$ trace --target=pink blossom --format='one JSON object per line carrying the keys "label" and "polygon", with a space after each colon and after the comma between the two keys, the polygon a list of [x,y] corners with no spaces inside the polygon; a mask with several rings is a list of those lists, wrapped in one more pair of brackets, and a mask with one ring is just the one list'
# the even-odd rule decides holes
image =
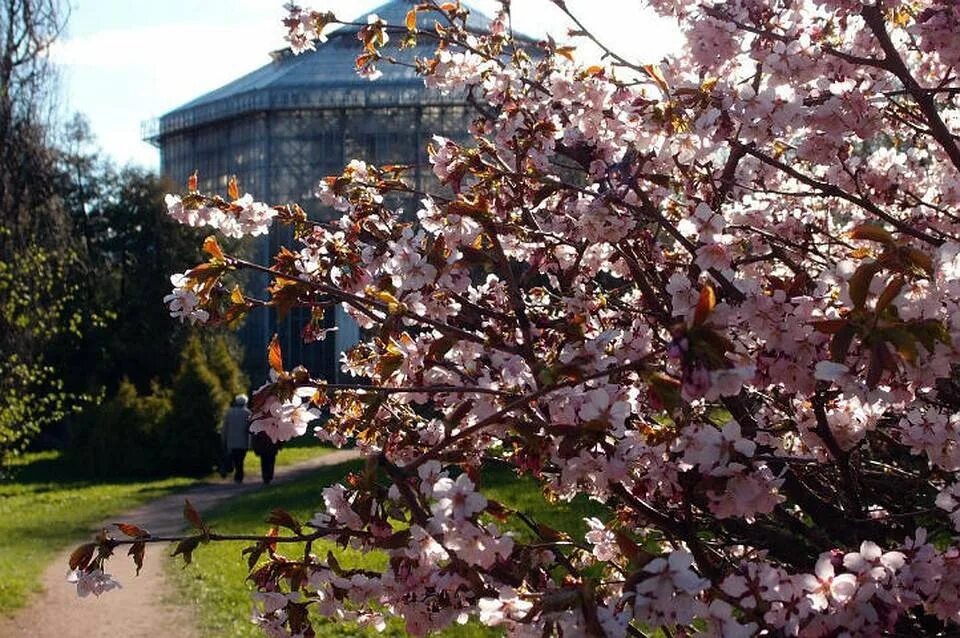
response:
{"label": "pink blossom", "polygon": [[441,478],[433,485],[432,494],[437,500],[432,509],[434,516],[451,518],[457,521],[462,521],[473,516],[483,510],[487,504],[487,499],[475,491],[475,485],[466,474],[462,474],[455,480],[445,477]]}
{"label": "pink blossom", "polygon": [[168,305],[171,317],[179,319],[182,323],[186,320],[193,324],[204,324],[209,318],[209,312],[199,306],[200,300],[195,292],[196,282],[189,277],[189,271],[184,273],[172,275],[170,280],[175,289],[163,298],[163,302]]}
{"label": "pink blossom", "polygon": [[808,593],[807,597],[815,610],[824,610],[833,602],[842,604],[853,596],[857,587],[857,578],[851,574],[835,574],[832,558],[829,554],[824,554],[819,559],[816,565],[814,575],[802,575],[801,580],[801,585]]}
{"label": "pink blossom", "polygon": [[304,398],[314,395],[314,389],[309,387],[299,387],[288,400],[281,400],[272,394],[267,397],[261,407],[251,418],[250,433],[255,434],[263,431],[273,442],[280,442],[305,434],[309,423],[319,417],[320,413],[317,409],[310,407],[309,402],[304,403]]}
{"label": "pink blossom", "polygon": [[594,517],[590,517],[584,519],[590,529],[585,536],[585,540],[593,546],[593,554],[599,561],[608,561],[616,559],[620,554],[616,539],[614,532],[609,529],[598,519]]}
{"label": "pink blossom", "polygon": [[67,578],[68,582],[75,583],[78,597],[84,598],[91,594],[97,597],[121,586],[110,574],[105,573],[100,569],[85,570],[75,569],[70,572]]}
{"label": "pink blossom", "polygon": [[517,591],[511,588],[505,588],[500,590],[498,598],[481,598],[478,602],[480,613],[479,618],[481,623],[490,626],[497,626],[508,620],[519,620],[532,608],[533,604],[521,598]]}

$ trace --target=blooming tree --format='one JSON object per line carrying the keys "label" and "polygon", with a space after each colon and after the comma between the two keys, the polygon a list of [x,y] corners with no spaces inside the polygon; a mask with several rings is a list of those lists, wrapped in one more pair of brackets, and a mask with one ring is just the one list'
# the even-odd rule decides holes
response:
{"label": "blooming tree", "polygon": [[[171,217],[233,236],[262,234],[275,222],[294,227],[297,243],[261,265],[224,253],[212,236],[205,244],[210,260],[172,279],[171,315],[193,323],[230,324],[260,306],[310,309],[305,339],[323,338],[321,317],[339,303],[366,331],[341,364],[359,383],[331,384],[299,366],[288,370],[276,341],[270,345],[271,378],[252,398],[255,427],[280,440],[307,431],[338,445],[352,440],[369,458],[365,472],[324,490],[318,514],[306,524],[274,511],[274,530],[249,548],[259,623],[269,635],[311,635],[311,613],[383,626],[385,616],[399,616],[414,636],[473,618],[517,636],[642,636],[657,628],[682,635],[942,635],[960,624],[960,415],[951,376],[960,342],[960,4],[952,1],[732,0],[722,3],[650,0],[655,11],[676,19],[687,35],[685,48],[659,65],[636,64],[606,50],[606,64],[585,68],[573,61],[572,47],[514,39],[506,0],[485,34],[467,31],[464,6],[430,1],[412,6],[405,25],[388,25],[374,15],[359,28],[357,69],[373,79],[396,45],[430,37],[437,54],[414,64],[430,88],[467,95],[478,107],[467,144],[436,137],[429,149],[438,192],[417,192],[401,166],[377,167],[357,161],[319,183],[318,197],[342,216],[330,222],[310,221],[296,205],[260,205],[231,183],[227,198],[196,191],[167,198]],[[606,505],[606,516],[589,518],[585,538],[571,538],[483,496],[483,463],[505,461],[556,501],[585,495]],[[150,532],[127,526],[79,549],[72,561],[82,593],[112,587],[103,560],[120,544],[139,557]],[[321,539],[389,556],[383,570],[349,569],[329,557],[283,555],[281,543]],[[295,51],[310,49],[335,16],[289,5],[289,39]],[[270,275],[269,299],[257,299],[231,282],[233,272],[251,269]],[[188,556],[201,540],[224,540],[187,507],[196,530],[176,550]],[[529,524],[530,534],[507,532],[518,519]],[[578,38],[595,39],[572,15]],[[415,211],[397,209],[399,200],[420,202]],[[322,406],[333,416],[315,427]]]}

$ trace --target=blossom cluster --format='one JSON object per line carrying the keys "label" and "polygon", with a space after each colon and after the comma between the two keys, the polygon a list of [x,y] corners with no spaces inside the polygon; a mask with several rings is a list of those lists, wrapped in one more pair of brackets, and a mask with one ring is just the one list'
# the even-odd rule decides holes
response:
{"label": "blossom cluster", "polygon": [[[467,27],[463,6],[415,4],[405,37],[391,39],[378,16],[360,25],[357,70],[373,76],[387,44],[424,37],[417,13],[443,14],[436,56],[415,63],[429,87],[454,97],[468,95],[479,110],[467,133],[434,137],[428,146],[433,185],[425,194],[401,168],[356,160],[318,184],[317,197],[334,215],[326,222],[276,214],[294,227],[296,242],[267,266],[270,299],[256,303],[225,284],[231,267],[248,267],[211,246],[211,261],[177,277],[167,303],[181,321],[233,322],[260,305],[308,312],[312,340],[332,304],[339,304],[366,332],[339,363],[358,383],[329,383],[298,367],[288,371],[271,345],[272,378],[254,397],[254,428],[280,441],[308,431],[341,445],[352,442],[369,458],[365,471],[327,489],[310,527],[317,538],[390,557],[382,569],[355,568],[318,556],[286,557],[272,551],[253,567],[258,624],[270,635],[297,635],[308,611],[380,628],[397,616],[413,636],[472,619],[517,635],[623,636],[661,627],[671,634],[816,636],[950,633],[960,622],[960,419],[960,386],[953,376],[960,344],[960,86],[956,83],[957,3],[928,1],[896,6],[843,0],[688,2],[652,0],[651,7],[681,24],[688,44],[662,65],[634,63],[607,52],[611,64],[584,66],[552,39],[536,45],[512,40],[505,9],[486,34]],[[484,492],[491,464],[502,464],[539,486],[550,503],[591,500],[597,509],[580,532],[554,529]],[[170,214],[190,225],[216,227],[230,236],[266,231],[272,209],[235,196],[228,202],[194,193],[168,199]],[[308,49],[333,17],[293,6],[287,24],[294,49]]]}
{"label": "blossom cluster", "polygon": [[202,202],[184,202],[178,195],[167,194],[165,200],[168,215],[177,222],[193,227],[208,227],[221,232],[224,236],[237,239],[247,236],[259,236],[267,233],[273,220],[277,213],[275,209],[261,202],[254,201],[253,196],[248,193],[228,203],[215,199],[208,203]]}
{"label": "blossom cluster", "polygon": [[290,397],[283,399],[269,392],[271,386],[265,385],[260,388],[255,395],[255,399],[263,398],[255,402],[256,411],[252,415],[249,430],[251,434],[264,433],[276,444],[306,434],[309,424],[320,416],[319,410],[310,406],[310,401],[304,401],[304,397],[313,397],[315,390],[309,387],[296,388]]}
{"label": "blossom cluster", "polygon": [[163,301],[168,307],[171,317],[179,319],[181,323],[188,321],[192,324],[205,323],[211,314],[200,306],[200,299],[196,293],[197,282],[190,277],[190,271],[183,273],[174,274],[169,278],[173,287],[172,292],[164,297]]}
{"label": "blossom cluster", "polygon": [[68,582],[75,583],[78,596],[84,598],[92,594],[97,597],[121,586],[111,575],[103,572],[102,569],[96,569],[88,570],[74,569],[69,573],[67,578]]}

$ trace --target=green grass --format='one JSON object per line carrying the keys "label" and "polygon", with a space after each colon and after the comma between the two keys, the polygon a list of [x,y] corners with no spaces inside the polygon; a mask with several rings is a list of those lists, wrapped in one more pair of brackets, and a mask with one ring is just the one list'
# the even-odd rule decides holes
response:
{"label": "green grass", "polygon": [[[94,526],[107,518],[195,483],[195,479],[183,478],[95,481],[77,475],[76,469],[62,460],[58,452],[44,452],[24,455],[14,461],[12,480],[0,482],[0,613],[9,613],[25,604],[29,595],[39,590],[39,576],[42,569],[66,547],[89,540]],[[290,465],[332,451],[318,442],[304,441],[289,445],[279,452],[277,466]],[[247,459],[248,472],[259,472],[256,456],[251,453]],[[24,565],[41,567],[28,569]]]}
{"label": "green grass", "polygon": [[45,566],[66,547],[89,537],[92,527],[113,515],[192,484],[194,480],[186,478],[100,483],[76,479],[60,460],[57,452],[24,455],[15,461],[13,481],[0,482],[0,612],[8,613],[24,605],[29,594],[39,589],[39,576]]}
{"label": "green grass", "polygon": [[[583,518],[594,516],[601,518],[609,517],[609,511],[603,505],[581,496],[567,502],[546,503],[535,481],[528,477],[517,477],[513,470],[504,465],[486,467],[483,472],[483,484],[481,490],[486,496],[527,515],[537,522],[568,533],[576,540],[582,540],[588,529]],[[533,533],[519,521],[512,517],[504,527],[513,531],[522,539],[529,540]]]}
{"label": "green grass", "polygon": [[[334,452],[336,448],[324,443],[312,436],[301,436],[285,444],[278,454],[276,462],[277,467],[292,465],[308,459]],[[258,457],[250,451],[247,457],[247,461],[253,460],[254,468],[259,471]]]}
{"label": "green grass", "polygon": [[[169,568],[184,602],[194,601],[199,606],[201,635],[259,638],[263,634],[249,622],[251,609],[250,586],[246,581],[247,571],[245,558],[241,554],[244,543],[212,543],[201,547],[193,554],[193,563],[182,568],[182,561],[170,562]],[[263,533],[269,527],[263,522],[270,510],[277,507],[285,509],[302,520],[309,520],[322,502],[320,491],[322,487],[338,481],[348,472],[360,469],[360,461],[321,469],[307,477],[232,499],[203,518],[219,533]],[[344,566],[382,568],[384,563],[383,556],[340,551]],[[373,636],[375,632],[366,633],[353,626],[342,623],[326,623],[323,627],[323,636]],[[316,553],[325,554],[326,550],[334,548],[333,544],[316,543],[314,547]],[[399,636],[403,634],[388,630],[385,636]]]}
{"label": "green grass", "polygon": [[[250,623],[251,599],[246,564],[241,554],[244,543],[213,543],[200,547],[193,556],[193,564],[183,567],[181,561],[167,565],[184,602],[198,604],[202,636],[233,636],[239,638],[259,638],[262,634]],[[309,520],[319,507],[322,487],[338,481],[347,473],[359,469],[361,462],[353,462],[322,469],[305,478],[234,499],[222,505],[204,518],[220,533],[266,532],[264,520],[271,509],[279,506],[302,520]],[[506,466],[485,469],[483,492],[507,506],[521,510],[536,520],[581,538],[585,532],[584,516],[604,515],[603,506],[586,500],[577,499],[570,503],[546,504],[532,479],[518,479]],[[400,620],[393,620],[382,635],[347,623],[318,619],[316,626],[318,636],[325,638],[344,638],[405,635]],[[323,556],[328,549],[334,549],[343,567],[381,569],[386,561],[382,554],[361,554],[318,543],[314,545],[314,553]],[[454,628],[442,634],[450,638],[478,638],[497,634],[473,624]],[[519,523],[507,525],[522,537],[529,537],[530,531]],[[293,550],[287,548],[288,555],[293,555]]]}

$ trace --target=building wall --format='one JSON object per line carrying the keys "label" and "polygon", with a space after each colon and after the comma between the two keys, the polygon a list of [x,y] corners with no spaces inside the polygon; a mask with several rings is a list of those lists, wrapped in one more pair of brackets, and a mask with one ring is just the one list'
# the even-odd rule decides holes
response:
{"label": "building wall", "polygon": [[[355,158],[376,164],[416,164],[415,178],[419,189],[425,189],[432,180],[425,147],[434,133],[457,139],[463,138],[473,113],[463,104],[422,104],[369,108],[294,108],[250,113],[163,135],[159,140],[162,172],[181,185],[194,170],[199,171],[199,187],[203,192],[225,194],[228,177],[236,174],[242,192],[249,192],[259,200],[277,204],[297,202],[315,219],[328,219],[333,213],[320,207],[312,194],[321,177],[339,173],[348,161]],[[346,336],[354,332],[353,327],[345,325],[339,338],[307,345],[298,337],[306,319],[303,312],[295,311],[278,326],[273,312],[259,309],[252,312],[239,333],[246,350],[245,367],[254,381],[267,376],[265,349],[274,330],[278,333],[287,365],[304,364],[314,374],[332,380],[338,377],[338,345],[342,350]],[[260,263],[268,263],[280,245],[292,243],[289,229],[276,229],[267,237],[248,240],[243,250]],[[248,283],[252,291],[265,297],[266,277],[255,275]],[[333,315],[325,319],[333,325]]]}

